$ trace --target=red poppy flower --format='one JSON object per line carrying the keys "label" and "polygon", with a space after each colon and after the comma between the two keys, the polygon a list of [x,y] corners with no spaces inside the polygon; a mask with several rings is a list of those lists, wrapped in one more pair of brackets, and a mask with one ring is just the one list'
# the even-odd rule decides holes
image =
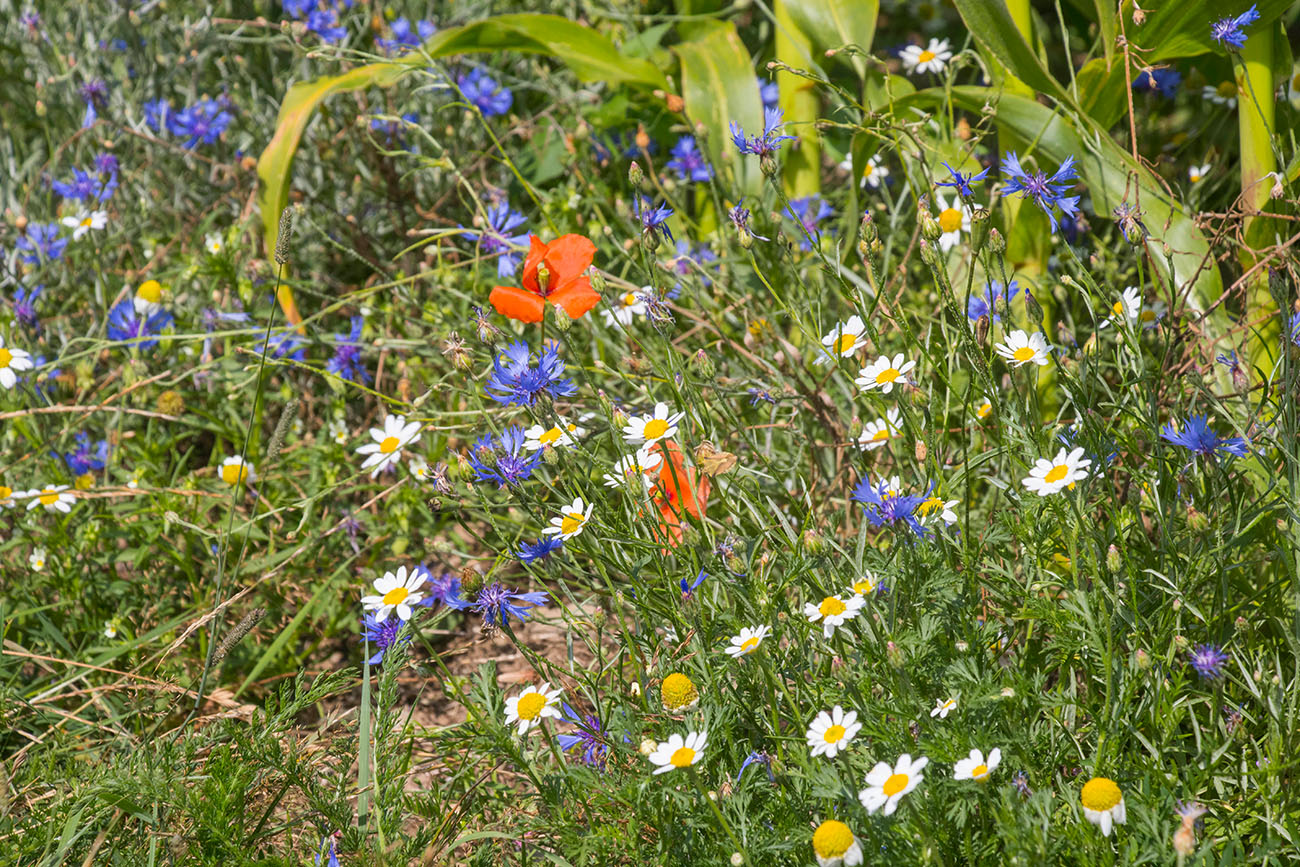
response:
{"label": "red poppy flower", "polygon": [[[576,234],[567,234],[545,245],[535,236],[530,236],[530,250],[524,265],[522,280],[523,288],[500,286],[493,288],[489,301],[501,315],[523,322],[542,322],[547,302],[561,306],[571,318],[578,318],[588,312],[601,298],[591,287],[590,279],[582,274],[591,264],[596,248],[590,239]],[[539,266],[545,266],[544,278],[539,272]]]}
{"label": "red poppy flower", "polygon": [[711,490],[711,481],[708,476],[697,473],[696,468],[686,468],[681,450],[674,443],[666,441],[651,446],[651,451],[658,451],[664,458],[660,465],[658,477],[652,496],[659,510],[661,522],[658,528],[657,538],[671,547],[675,547],[680,543],[683,533],[683,517],[688,514],[697,519],[702,519]]}

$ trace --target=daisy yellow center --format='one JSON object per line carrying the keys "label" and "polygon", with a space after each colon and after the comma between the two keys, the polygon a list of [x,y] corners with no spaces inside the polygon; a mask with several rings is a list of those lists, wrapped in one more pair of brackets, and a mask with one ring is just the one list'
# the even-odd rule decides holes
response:
{"label": "daisy yellow center", "polygon": [[936,53],[927,49],[922,51],[921,51],[918,57],[918,62],[923,63],[930,62],[936,58]]}
{"label": "daisy yellow center", "polygon": [[829,744],[838,742],[845,735],[846,731],[845,727],[837,724],[829,727],[824,734],[824,741]]}
{"label": "daisy yellow center", "polygon": [[962,225],[963,220],[963,216],[961,211],[955,208],[947,208],[942,211],[939,216],[938,221],[941,228],[944,233],[950,233],[958,231]]}
{"label": "daisy yellow center", "polygon": [[547,703],[545,696],[539,692],[533,692],[520,697],[516,709],[518,717],[525,720],[531,720],[536,719]]}
{"label": "daisy yellow center", "polygon": [[1124,310],[1124,304],[1122,300],[1114,303],[1112,309],[1113,315],[1119,316],[1123,314]]}
{"label": "daisy yellow center", "polygon": [[1068,466],[1064,464],[1053,466],[1045,476],[1044,481],[1050,483],[1054,483],[1059,481],[1065,477],[1068,471]]}
{"label": "daisy yellow center", "polygon": [[989,772],[988,766],[985,764],[980,764],[971,769],[971,775],[973,779],[980,780],[987,776]]}
{"label": "daisy yellow center", "polygon": [[918,506],[918,510],[922,515],[926,515],[935,510],[940,509],[943,505],[944,501],[938,497],[932,496],[927,498]]}
{"label": "daisy yellow center", "polygon": [[87,472],[76,477],[75,482],[75,487],[79,490],[86,490],[94,486],[94,477],[93,473]]}
{"label": "daisy yellow center", "polygon": [[582,512],[571,512],[564,515],[561,521],[561,532],[566,534],[574,532],[580,528],[586,519]]}
{"label": "daisy yellow center", "polygon": [[1143,309],[1139,315],[1139,319],[1144,322],[1150,322],[1155,320],[1155,313],[1153,310]]}
{"label": "daisy yellow center", "polygon": [[1215,89],[1219,96],[1225,98],[1234,98],[1237,94],[1237,87],[1232,81],[1224,81]]}
{"label": "daisy yellow center", "polygon": [[874,433],[871,439],[873,441],[880,441],[889,439],[890,436],[888,428],[882,428]]}
{"label": "daisy yellow center", "polygon": [[982,419],[986,417],[991,413],[992,409],[991,403],[986,402],[977,409],[977,416]]}
{"label": "daisy yellow center", "polygon": [[891,367],[877,374],[875,382],[879,384],[891,383],[895,381],[901,376],[901,372],[897,368]]}
{"label": "daisy yellow center", "polygon": [[137,297],[152,303],[157,303],[161,301],[162,289],[161,284],[155,280],[148,280],[141,284],[138,288],[136,293]]}
{"label": "daisy yellow center", "polygon": [[857,580],[852,586],[855,593],[864,595],[873,592],[875,588],[874,583],[868,579],[865,578]]}
{"label": "daisy yellow center", "polygon": [[409,591],[403,586],[399,586],[389,591],[383,595],[382,600],[383,604],[393,606],[399,605],[405,601],[409,595]]}
{"label": "daisy yellow center", "polygon": [[649,440],[660,438],[665,434],[669,427],[668,421],[656,418],[649,421],[644,425],[643,432],[644,439]]}
{"label": "daisy yellow center", "polygon": [[870,177],[874,173],[875,167],[869,163],[864,167],[862,174],[863,178]]}
{"label": "daisy yellow center", "polygon": [[663,680],[661,687],[661,695],[664,706],[670,710],[684,707],[693,703],[698,699],[699,693],[692,681],[682,673],[673,673]]}
{"label": "daisy yellow center", "polygon": [[674,767],[683,768],[690,766],[695,758],[696,751],[688,747],[683,746],[673,752],[669,760]]}
{"label": "daisy yellow center", "polygon": [[221,471],[221,477],[226,484],[234,485],[247,479],[247,468],[241,464],[227,464],[222,466]]}
{"label": "daisy yellow center", "polygon": [[399,438],[392,436],[387,436],[380,442],[380,452],[384,454],[391,454],[399,448],[400,442]]}
{"label": "daisy yellow center", "polygon": [[1084,785],[1081,794],[1081,802],[1084,807],[1098,812],[1104,812],[1113,808],[1122,800],[1122,794],[1117,784],[1108,778],[1098,777],[1090,780]]}
{"label": "daisy yellow center", "polygon": [[637,302],[637,297],[635,293],[628,292],[623,298],[623,302],[626,307],[633,307]]}
{"label": "daisy yellow center", "polygon": [[836,350],[842,354],[849,352],[854,346],[857,339],[857,335],[850,333],[844,333],[839,338],[836,345]]}
{"label": "daisy yellow center", "polygon": [[885,782],[882,788],[883,792],[887,797],[891,797],[903,790],[907,786],[909,779],[908,775],[896,773],[890,776]]}
{"label": "daisy yellow center", "polygon": [[48,491],[41,494],[39,498],[40,503],[45,506],[50,506],[55,504],[59,498],[58,492],[53,492],[46,489]]}
{"label": "daisy yellow center", "polygon": [[93,224],[93,219],[90,215],[82,218],[80,222],[80,227],[91,227]]}
{"label": "daisy yellow center", "polygon": [[8,499],[12,495],[13,491],[12,488],[6,486],[0,485],[0,500]]}
{"label": "daisy yellow center", "polygon": [[834,858],[843,856],[853,845],[854,839],[852,832],[846,824],[835,820],[829,820],[822,823],[813,834],[813,846],[816,854],[823,858]]}
{"label": "daisy yellow center", "polygon": [[1033,359],[1035,355],[1035,351],[1032,347],[1025,346],[1016,349],[1013,353],[1013,359],[1020,362],[1028,361]]}
{"label": "daisy yellow center", "polygon": [[1300,73],[1297,73],[1292,80],[1292,87],[1300,90]]}
{"label": "daisy yellow center", "polygon": [[563,436],[563,432],[558,426],[550,429],[539,436],[539,441],[544,445],[552,445]]}
{"label": "daisy yellow center", "polygon": [[1198,182],[1201,178],[1201,173],[1196,170],[1192,170],[1189,174],[1190,179],[1193,183]]}
{"label": "daisy yellow center", "polygon": [[824,617],[836,616],[841,614],[845,611],[847,606],[839,599],[835,597],[826,597],[818,608],[819,613]]}
{"label": "daisy yellow center", "polygon": [[8,367],[13,357],[12,352],[5,348],[0,347],[0,368],[4,368]]}
{"label": "daisy yellow center", "polygon": [[749,652],[760,643],[760,639],[756,636],[753,636],[743,641],[739,648],[741,652]]}

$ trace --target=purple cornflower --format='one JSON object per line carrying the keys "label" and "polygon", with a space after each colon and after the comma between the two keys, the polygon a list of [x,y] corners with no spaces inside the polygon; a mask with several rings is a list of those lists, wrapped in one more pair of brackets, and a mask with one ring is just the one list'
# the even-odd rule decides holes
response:
{"label": "purple cornflower", "polygon": [[877,485],[872,486],[869,477],[864,477],[853,490],[853,500],[860,503],[869,522],[876,527],[891,527],[897,531],[906,528],[919,538],[929,534],[917,517],[917,510],[926,497],[915,495],[904,495],[899,492],[890,490],[888,480],[883,480]]}
{"label": "purple cornflower", "polygon": [[157,335],[174,321],[172,315],[165,311],[159,311],[146,317],[136,312],[132,299],[128,298],[120,302],[110,310],[107,326],[108,337],[115,341],[128,341],[131,345],[144,350],[158,345]]}
{"label": "purple cornflower", "polygon": [[973,199],[974,193],[971,184],[985,179],[990,169],[986,168],[977,174],[973,173],[964,174],[952,168],[948,163],[944,162],[943,164],[947,169],[953,179],[949,181],[937,182],[936,186],[947,187],[953,187],[962,199]]}
{"label": "purple cornflower", "polygon": [[11,304],[15,319],[23,326],[34,331],[39,331],[39,322],[35,307],[36,300],[43,290],[43,285],[38,285],[28,291],[20,286],[14,290]]}
{"label": "purple cornflower", "polygon": [[79,93],[85,104],[85,111],[82,122],[83,129],[92,125],[97,119],[99,110],[103,110],[107,104],[109,89],[106,81],[96,78],[88,81],[80,86]]}
{"label": "purple cornflower", "polygon": [[692,595],[693,591],[699,587],[708,578],[708,576],[702,567],[693,581],[689,581],[685,576],[681,578],[679,584],[681,591],[683,600],[689,599]]}
{"label": "purple cornflower", "polygon": [[528,246],[529,233],[509,234],[527,221],[524,215],[511,209],[508,203],[503,201],[487,209],[483,230],[462,228],[461,237],[478,241],[483,252],[489,256],[497,256],[498,276],[505,277],[513,275],[519,266],[523,256],[515,249]]}
{"label": "purple cornflower", "polygon": [[341,41],[347,37],[347,30],[339,22],[337,9],[332,8],[316,9],[309,12],[306,19],[306,25],[309,30],[317,34],[323,42],[332,43]]}
{"label": "purple cornflower", "polygon": [[1188,662],[1202,680],[1216,680],[1224,676],[1224,666],[1231,657],[1216,645],[1206,643],[1195,646],[1189,653]]}
{"label": "purple cornflower", "polygon": [[1234,17],[1228,17],[1220,19],[1211,25],[1211,36],[1214,41],[1218,42],[1231,50],[1241,50],[1247,37],[1243,28],[1261,19],[1255,3],[1248,10]]}
{"label": "purple cornflower", "polygon": [[795,140],[795,136],[786,135],[782,132],[784,124],[782,110],[778,108],[767,108],[764,112],[764,132],[760,135],[746,138],[743,128],[734,120],[730,124],[731,140],[742,154],[751,154],[763,157],[771,157],[778,151],[782,143]]}
{"label": "purple cornflower", "polygon": [[1020,770],[1012,777],[1012,783],[1023,797],[1028,798],[1032,796],[1033,792],[1029,785],[1029,778],[1026,771]]}
{"label": "purple cornflower", "polygon": [[508,345],[493,362],[494,368],[485,385],[488,396],[498,403],[527,407],[532,406],[539,396],[560,397],[574,393],[576,388],[571,379],[564,378],[565,364],[558,356],[557,345],[552,342],[545,345],[534,367],[528,345],[521,340]]}
{"label": "purple cornflower", "polygon": [[747,390],[750,397],[750,406],[756,406],[762,402],[766,402],[775,405],[779,402],[768,390],[752,387]]}
{"label": "purple cornflower", "polygon": [[109,446],[107,440],[101,440],[96,443],[92,443],[88,434],[83,431],[77,434],[74,439],[76,446],[71,452],[54,454],[63,459],[73,476],[81,476],[104,468],[107,461]]}
{"label": "purple cornflower", "polygon": [[88,171],[73,168],[73,178],[69,181],[52,181],[51,186],[53,191],[66,199],[82,202],[92,199],[99,202],[108,201],[115,192],[117,185],[117,176],[116,171],[104,173],[97,177]]}
{"label": "purple cornflower", "polygon": [[635,214],[641,225],[644,234],[653,234],[657,231],[661,233],[666,240],[672,241],[673,237],[666,221],[673,216],[673,209],[665,203],[656,207],[652,206],[652,201],[637,195],[635,202]]}
{"label": "purple cornflower", "polygon": [[1136,207],[1125,202],[1120,202],[1112,211],[1112,215],[1120,228],[1126,241],[1133,243],[1139,243],[1144,240],[1149,232],[1141,219],[1143,212]]}
{"label": "purple cornflower", "polygon": [[399,17],[390,23],[391,39],[376,37],[375,42],[379,47],[387,53],[396,53],[408,49],[417,48],[425,41],[432,37],[437,30],[436,24],[426,20],[417,20],[414,24],[405,17]]}
{"label": "purple cornflower", "polygon": [[818,226],[821,220],[833,214],[833,209],[818,194],[794,199],[789,202],[786,214],[800,224],[802,230],[799,246],[801,250],[812,250],[812,244],[809,238],[817,238],[819,233]]}
{"label": "purple cornflower", "polygon": [[268,342],[272,358],[289,358],[296,361],[303,361],[305,357],[305,340],[297,334],[296,330],[292,328],[278,329],[270,338]]}
{"label": "purple cornflower", "polygon": [[563,547],[563,540],[557,535],[541,536],[535,543],[520,543],[517,555],[521,562],[527,564],[548,558],[554,552]]}
{"label": "purple cornflower", "polygon": [[193,150],[201,143],[209,145],[216,142],[229,126],[234,117],[226,109],[228,102],[224,97],[219,100],[210,98],[202,99],[190,106],[186,107],[168,117],[168,128],[172,135],[186,140],[182,143],[182,147]]}
{"label": "purple cornflower", "polygon": [[334,354],[326,365],[328,371],[346,379],[363,384],[369,383],[370,378],[361,361],[361,334],[364,321],[363,316],[357,315],[351,318],[349,335],[333,334],[336,345]]}
{"label": "purple cornflower", "polygon": [[1206,415],[1191,415],[1178,430],[1172,421],[1163,427],[1160,434],[1162,439],[1185,448],[1201,457],[1212,457],[1216,451],[1243,458],[1249,451],[1247,441],[1240,437],[1219,437],[1209,426]]}
{"label": "purple cornflower", "polygon": [[1291,316],[1288,323],[1287,328],[1291,342],[1300,348],[1300,310]]}
{"label": "purple cornflower", "polygon": [[771,767],[772,761],[772,756],[766,752],[760,751],[752,751],[743,762],[737,774],[737,784],[741,780],[746,769],[752,764],[759,764],[763,766],[766,771],[769,778],[769,782],[775,782],[775,777]]}
{"label": "purple cornflower", "polygon": [[513,95],[510,89],[501,86],[496,80],[485,73],[482,69],[474,68],[469,73],[458,78],[457,85],[466,100],[477,107],[487,117],[503,115],[509,111],[513,102]]}
{"label": "purple cornflower", "polygon": [[1069,155],[1056,173],[1049,178],[1042,170],[1029,174],[1021,166],[1017,154],[1012,150],[1006,154],[1003,166],[1009,178],[1002,192],[1004,196],[1019,192],[1022,199],[1031,199],[1048,215],[1053,233],[1059,228],[1054,211],[1059,208],[1063,213],[1073,216],[1078,212],[1079,197],[1066,195],[1076,177],[1075,159]]}
{"label": "purple cornflower", "polygon": [[19,20],[22,25],[27,31],[29,38],[35,39],[41,36],[41,17],[35,10],[29,9],[21,13]]}
{"label": "purple cornflower", "polygon": [[543,591],[524,593],[519,593],[506,588],[499,581],[494,581],[481,590],[476,600],[469,608],[483,616],[485,630],[490,630],[508,625],[509,618],[514,617],[522,622],[528,618],[530,608],[543,605],[548,601],[548,594]]}
{"label": "purple cornflower", "polygon": [[495,481],[500,489],[510,485],[518,485],[529,478],[543,458],[543,450],[528,452],[523,448],[526,437],[524,429],[516,426],[504,429],[499,437],[489,434],[482,437],[475,442],[469,452],[469,461],[479,481]]}
{"label": "purple cornflower", "polygon": [[16,249],[23,251],[22,262],[31,265],[36,265],[61,258],[69,242],[67,238],[59,238],[59,225],[53,222],[46,224],[36,222],[27,224],[25,233],[17,238],[15,245]]}
{"label": "purple cornflower", "polygon": [[[377,648],[377,652],[366,661],[372,665],[381,663],[388,650],[399,642],[399,633],[404,621],[394,617],[381,622],[377,621],[374,613],[366,613],[362,623],[362,637]],[[401,643],[409,645],[410,639],[409,633]]]}
{"label": "purple cornflower", "polygon": [[757,77],[756,80],[759,90],[761,100],[765,109],[777,108],[779,105],[779,99],[780,95],[779,86],[774,82]]}
{"label": "purple cornflower", "polygon": [[677,172],[681,181],[706,182],[714,178],[714,171],[707,158],[700,150],[694,136],[681,136],[670,152],[672,159],[666,163],[666,168]]}
{"label": "purple cornflower", "polygon": [[770,241],[767,237],[757,235],[750,227],[751,211],[742,206],[743,198],[729,210],[728,215],[741,238],[742,246],[748,246],[746,239],[754,239]]}
{"label": "purple cornflower", "polygon": [[1170,99],[1174,98],[1182,81],[1182,74],[1172,67],[1149,67],[1140,71],[1132,86],[1134,90],[1141,90],[1160,94],[1163,98]]}
{"label": "purple cornflower", "polygon": [[971,295],[968,301],[968,318],[973,321],[978,319],[982,316],[989,316],[992,322],[1001,322],[1001,316],[997,309],[999,300],[1008,306],[1020,291],[1020,287],[1013,278],[1005,287],[1000,281],[989,281],[986,285],[984,295]]}
{"label": "purple cornflower", "polygon": [[566,754],[576,747],[582,747],[578,759],[584,764],[602,771],[605,767],[608,750],[607,735],[595,714],[584,714],[580,716],[566,703],[562,703],[565,718],[577,726],[575,733],[557,736],[557,742],[562,752]]}
{"label": "purple cornflower", "polygon": [[[461,595],[462,591],[461,580],[455,574],[445,573],[439,578],[428,578],[426,587],[428,595],[418,604],[424,607],[432,607],[436,602],[457,610],[466,610],[470,605]],[[417,567],[427,573],[427,568],[421,566]]]}

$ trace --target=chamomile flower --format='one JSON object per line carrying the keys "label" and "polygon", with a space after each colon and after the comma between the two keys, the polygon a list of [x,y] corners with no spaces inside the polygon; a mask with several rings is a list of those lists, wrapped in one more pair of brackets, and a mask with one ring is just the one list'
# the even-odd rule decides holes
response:
{"label": "chamomile flower", "polygon": [[408,467],[411,474],[414,478],[421,482],[426,481],[430,478],[431,473],[426,460],[419,456],[414,456],[408,460]]}
{"label": "chamomile flower", "polygon": [[895,407],[890,407],[884,418],[879,418],[865,424],[862,431],[857,440],[858,447],[863,450],[870,451],[884,447],[891,439],[897,437],[900,432],[901,419],[899,410]]}
{"label": "chamomile flower", "polygon": [[822,622],[824,637],[829,639],[837,627],[856,617],[866,602],[862,596],[854,595],[845,600],[840,595],[826,596],[819,604],[809,602],[804,605],[804,613],[810,623]]}
{"label": "chamomile flower", "polygon": [[848,826],[844,823],[837,820],[827,820],[822,822],[813,833],[812,844],[819,867],[854,867],[863,863],[863,853],[859,843]]}
{"label": "chamomile flower", "polygon": [[680,714],[694,709],[699,705],[700,695],[698,689],[689,677],[679,672],[674,672],[665,677],[660,686],[661,702],[666,712]]}
{"label": "chamomile flower", "polygon": [[900,353],[891,358],[883,355],[860,370],[855,382],[863,392],[878,389],[884,394],[889,394],[897,382],[906,382],[908,373],[917,365],[915,361],[905,360],[904,354]]}
{"label": "chamomile flower", "polygon": [[204,242],[204,246],[209,255],[216,256],[220,254],[224,248],[224,241],[219,233],[214,232],[206,234]]}
{"label": "chamomile flower", "polygon": [[946,699],[940,699],[936,700],[936,706],[930,712],[930,717],[944,719],[958,706],[957,696]]}
{"label": "chamomile flower", "polygon": [[32,370],[33,364],[30,355],[26,350],[5,346],[4,338],[0,335],[0,385],[7,390],[12,389],[17,382],[17,371]]}
{"label": "chamomile flower", "polygon": [[937,242],[942,252],[947,253],[960,242],[962,232],[971,232],[971,209],[955,195],[951,203],[946,202],[941,193],[935,191],[935,201],[938,212],[937,220],[942,232]]}
{"label": "chamomile flower", "polygon": [[381,472],[397,465],[402,457],[402,449],[416,438],[421,427],[419,422],[407,422],[403,415],[386,415],[383,428],[372,428],[369,432],[373,442],[367,443],[356,449],[356,453],[367,456],[362,465],[362,469],[372,468],[370,475],[373,479]]}
{"label": "chamomile flower", "polygon": [[567,541],[582,533],[592,514],[593,504],[585,503],[579,496],[571,504],[562,510],[560,515],[550,520],[550,525],[542,530],[543,534],[552,535],[558,535],[562,539]]}
{"label": "chamomile flower", "polygon": [[1083,811],[1088,821],[1099,826],[1104,836],[1109,836],[1114,824],[1123,824],[1126,820],[1126,811],[1122,792],[1113,780],[1103,777],[1094,777],[1084,784],[1080,795]]}
{"label": "chamomile flower", "polygon": [[667,741],[659,744],[646,758],[655,766],[654,775],[660,775],[676,769],[686,768],[696,764],[703,758],[703,752],[707,745],[707,733],[691,731],[684,737],[679,734],[672,734]]}
{"label": "chamomile flower", "polygon": [[647,307],[646,296],[653,293],[653,286],[645,286],[638,290],[630,290],[612,300],[610,308],[601,311],[606,324],[611,326],[617,324],[624,326],[631,325],[637,317],[644,317],[647,313]]}
{"label": "chamomile flower", "polygon": [[999,748],[993,748],[986,758],[980,750],[976,749],[971,750],[968,757],[955,762],[953,779],[958,780],[973,780],[979,782],[986,782],[991,774],[1000,764],[1001,753]]}
{"label": "chamomile flower", "polygon": [[406,566],[400,566],[396,573],[387,572],[381,577],[374,580],[373,587],[378,595],[364,596],[361,601],[365,610],[375,612],[375,620],[379,623],[385,622],[394,611],[401,621],[411,620],[413,606],[417,605],[425,597],[422,588],[429,576],[428,572],[421,567],[415,567],[408,571]]}
{"label": "chamomile flower", "polygon": [[1083,457],[1085,451],[1081,446],[1070,451],[1062,448],[1053,459],[1049,460],[1043,458],[1037,459],[1029,477],[1022,480],[1022,484],[1029,490],[1036,493],[1041,497],[1049,496],[1067,488],[1073,488],[1075,483],[1087,477],[1087,469],[1093,461]]}
{"label": "chamomile flower", "polygon": [[1143,307],[1141,291],[1137,287],[1129,286],[1123,290],[1119,299],[1112,305],[1111,314],[1108,318],[1099,324],[1098,328],[1106,328],[1112,325],[1118,326],[1127,323],[1136,322],[1140,317]]}
{"label": "chamomile flower", "polygon": [[957,522],[958,517],[954,509],[959,504],[958,500],[945,500],[937,493],[933,491],[917,506],[917,513],[923,523],[937,517],[950,527]]}
{"label": "chamomile flower", "polygon": [[658,472],[663,460],[663,455],[656,451],[650,451],[643,447],[635,453],[620,458],[615,462],[611,473],[604,474],[604,486],[615,488],[639,480],[647,490],[653,483],[652,474]]}
{"label": "chamomile flower", "polygon": [[870,157],[863,169],[859,184],[863,187],[868,187],[878,190],[888,177],[890,173],[889,168],[883,164],[882,156],[878,153]]}
{"label": "chamomile flower", "polygon": [[163,293],[163,288],[157,280],[150,279],[143,282],[136,288],[133,298],[134,309],[139,316],[148,317],[160,312],[163,310],[161,302]]}
{"label": "chamomile flower", "polygon": [[978,419],[981,420],[987,419],[992,413],[993,407],[991,401],[985,397],[976,408],[975,412]]}
{"label": "chamomile flower", "polygon": [[922,772],[930,760],[923,756],[913,760],[910,755],[905,753],[898,760],[892,769],[886,762],[878,762],[866,777],[866,787],[859,792],[859,799],[865,809],[872,814],[883,807],[883,815],[892,815],[903,797],[917,787],[923,780]]}
{"label": "chamomile flower", "polygon": [[1188,170],[1188,178],[1191,183],[1196,184],[1202,181],[1210,172],[1212,168],[1212,164],[1207,163],[1197,166],[1191,166]]}
{"label": "chamomile flower", "polygon": [[522,737],[532,728],[539,725],[544,718],[561,719],[560,696],[562,692],[558,689],[551,690],[548,682],[544,682],[539,686],[528,686],[518,695],[507,699],[505,703],[505,719],[507,725],[517,725],[517,733]]}
{"label": "chamomile flower", "polygon": [[806,740],[813,757],[824,755],[832,759],[841,751],[845,749],[862,727],[857,721],[856,711],[845,712],[841,706],[837,705],[832,710],[821,712],[810,724],[806,733]]}
{"label": "chamomile flower", "polygon": [[1222,105],[1232,109],[1236,108],[1238,91],[1236,84],[1230,80],[1225,80],[1216,86],[1206,85],[1202,88],[1202,98],[1212,103]]}
{"label": "chamomile flower", "polygon": [[902,50],[899,56],[906,71],[914,73],[932,72],[938,74],[943,72],[947,63],[953,56],[948,39],[930,39],[925,49],[917,45],[909,45]]}
{"label": "chamomile flower", "polygon": [[47,560],[47,554],[44,548],[36,547],[29,556],[29,567],[34,571],[42,571],[45,567]]}
{"label": "chamomile flower", "polygon": [[1020,367],[1029,363],[1041,366],[1047,365],[1050,348],[1042,332],[1036,332],[1031,335],[1022,330],[1016,330],[1007,335],[1003,343],[997,344],[995,348],[998,354],[1009,362],[1012,367]]}
{"label": "chamomile flower", "polygon": [[834,327],[821,340],[824,350],[817,358],[816,363],[823,365],[831,363],[835,356],[850,357],[866,344],[866,327],[861,317],[855,314],[846,321]]}
{"label": "chamomile flower", "polygon": [[23,497],[29,499],[26,510],[30,511],[40,506],[51,512],[57,511],[64,513],[70,512],[72,507],[75,503],[75,497],[67,491],[69,485],[50,485],[39,489],[32,489],[22,493]]}
{"label": "chamomile flower", "polygon": [[341,419],[334,419],[327,424],[327,436],[335,443],[339,445],[346,445],[352,436],[345,422]]}
{"label": "chamomile flower", "polygon": [[524,448],[530,451],[534,451],[548,447],[574,446],[578,438],[584,434],[585,430],[572,423],[561,418],[558,425],[546,429],[541,425],[534,425],[523,432],[525,436]]}
{"label": "chamomile flower", "polygon": [[232,456],[224,459],[218,471],[222,481],[231,486],[242,483],[246,485],[256,481],[256,474],[254,466],[251,462],[247,462],[240,456]]}
{"label": "chamomile flower", "polygon": [[874,573],[867,571],[863,576],[855,580],[851,586],[851,589],[855,596],[866,597],[875,593],[882,585],[879,579]]}
{"label": "chamomile flower", "polygon": [[730,644],[724,651],[733,658],[739,658],[754,653],[770,632],[770,628],[766,625],[761,625],[755,628],[743,627],[740,633],[730,638]]}
{"label": "chamomile flower", "polygon": [[684,412],[672,413],[667,403],[656,403],[653,413],[642,416],[631,417],[623,431],[624,438],[628,443],[649,445],[657,442],[675,437],[678,432],[678,424],[684,416]]}
{"label": "chamomile flower", "polygon": [[95,211],[84,211],[75,216],[64,217],[61,221],[62,225],[73,230],[73,240],[79,240],[92,230],[98,231],[106,228],[108,216],[106,211],[99,210]]}

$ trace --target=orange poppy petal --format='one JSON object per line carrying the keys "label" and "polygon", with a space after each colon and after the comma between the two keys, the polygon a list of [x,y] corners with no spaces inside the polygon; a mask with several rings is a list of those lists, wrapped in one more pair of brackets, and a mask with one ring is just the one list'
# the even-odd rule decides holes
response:
{"label": "orange poppy petal", "polygon": [[489,300],[498,313],[515,320],[530,323],[543,321],[545,307],[542,298],[536,294],[516,287],[496,286],[491,293]]}
{"label": "orange poppy petal", "polygon": [[574,319],[580,318],[600,301],[600,296],[592,289],[588,278],[583,277],[571,282],[563,288],[547,296],[547,300],[562,307],[569,316]]}
{"label": "orange poppy petal", "polygon": [[576,234],[566,234],[548,244],[545,259],[551,278],[551,287],[561,287],[580,275],[591,265],[595,251],[595,244],[586,237]]}
{"label": "orange poppy petal", "polygon": [[[537,267],[543,260],[547,251],[547,247],[536,235],[530,235],[530,249],[524,264],[522,283],[525,288],[534,293],[540,294],[537,278]],[[553,281],[550,285],[556,285]]]}

